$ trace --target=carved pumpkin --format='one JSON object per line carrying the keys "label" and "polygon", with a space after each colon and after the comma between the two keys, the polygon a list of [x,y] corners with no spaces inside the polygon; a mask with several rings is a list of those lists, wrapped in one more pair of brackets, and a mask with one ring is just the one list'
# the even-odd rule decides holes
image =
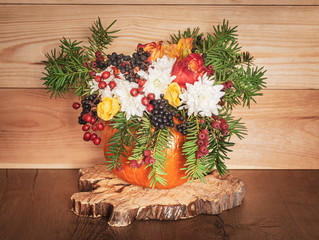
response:
{"label": "carved pumpkin", "polygon": [[[182,179],[185,175],[185,171],[180,170],[184,165],[186,158],[182,154],[182,145],[185,141],[185,137],[180,133],[173,129],[173,138],[171,143],[171,147],[166,150],[167,156],[167,160],[165,172],[168,174],[163,176],[167,181],[167,185],[163,186],[159,184],[156,185],[155,188],[166,189],[173,188],[182,184],[186,182],[187,178]],[[123,165],[123,171],[113,170],[116,175],[127,182],[136,185],[144,187],[149,187],[150,180],[147,178],[150,172],[150,168],[145,169],[146,164],[138,168],[134,168],[130,167],[129,162],[127,158],[121,157]],[[105,158],[108,158],[108,154],[104,153],[108,151],[106,144],[109,138],[111,138],[116,131],[115,129],[108,125],[106,125],[102,133],[102,144]],[[133,147],[127,149],[130,155]]]}

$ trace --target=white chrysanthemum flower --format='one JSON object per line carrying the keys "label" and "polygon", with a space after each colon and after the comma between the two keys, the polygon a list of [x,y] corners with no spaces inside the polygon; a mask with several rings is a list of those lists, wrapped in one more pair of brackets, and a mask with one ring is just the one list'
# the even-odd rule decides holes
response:
{"label": "white chrysanthemum flower", "polygon": [[138,73],[138,75],[147,80],[144,86],[144,91],[146,95],[149,93],[154,93],[156,98],[159,98],[161,94],[164,94],[166,89],[171,82],[177,77],[175,76],[171,76],[171,74],[172,68],[175,62],[175,58],[168,58],[165,54],[163,57],[158,59],[155,61],[153,61],[148,70],[148,73],[144,71],[140,70]]}
{"label": "white chrysanthemum flower", "polygon": [[137,116],[142,117],[143,115],[143,111],[145,111],[146,107],[142,104],[141,100],[143,97],[143,95],[139,95],[135,97],[134,97],[130,94],[130,90],[133,88],[138,88],[138,84],[136,83],[130,83],[130,82],[118,79],[114,79],[115,83],[116,81],[116,87],[111,91],[115,94],[114,95],[118,100],[121,106],[121,111],[126,113],[126,115],[127,121],[132,116]]}
{"label": "white chrysanthemum flower", "polygon": [[180,96],[182,104],[185,104],[188,111],[188,115],[194,114],[195,116],[199,114],[203,116],[210,116],[213,114],[218,116],[218,109],[222,109],[218,104],[221,98],[225,93],[220,90],[224,87],[221,85],[217,85],[213,86],[214,82],[213,77],[209,77],[205,74],[197,80],[193,85],[186,83],[187,90],[185,90]]}

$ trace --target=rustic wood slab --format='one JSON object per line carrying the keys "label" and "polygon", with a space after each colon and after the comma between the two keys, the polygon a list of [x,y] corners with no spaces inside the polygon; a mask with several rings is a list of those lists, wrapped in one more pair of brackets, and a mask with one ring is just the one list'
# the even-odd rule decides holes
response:
{"label": "rustic wood slab", "polygon": [[206,177],[206,184],[198,180],[193,181],[193,183],[187,183],[172,189],[149,189],[129,184],[116,176],[113,172],[106,170],[106,166],[101,164],[90,168],[80,169],[79,188],[81,192],[73,194],[71,198],[73,212],[78,215],[92,217],[109,217],[108,225],[117,227],[130,225],[133,220],[147,220],[151,219],[164,220],[174,220],[190,218],[202,214],[218,214],[223,211],[240,205],[244,197],[245,191],[245,187],[242,181],[229,174],[222,179],[216,171]]}

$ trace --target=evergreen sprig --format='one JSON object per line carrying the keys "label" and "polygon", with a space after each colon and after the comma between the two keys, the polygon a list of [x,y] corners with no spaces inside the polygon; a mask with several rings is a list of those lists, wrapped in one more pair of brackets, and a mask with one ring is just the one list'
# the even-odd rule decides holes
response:
{"label": "evergreen sprig", "polygon": [[179,40],[182,38],[193,38],[194,41],[196,41],[197,37],[200,36],[202,37],[203,35],[203,33],[199,33],[200,28],[198,26],[191,31],[189,27],[188,29],[183,32],[179,31],[177,35],[176,34],[170,35],[171,39],[172,40],[167,42],[170,44],[172,43],[174,44],[178,44]]}
{"label": "evergreen sprig", "polygon": [[128,120],[127,120],[124,112],[119,112],[113,117],[111,125],[115,129],[117,130],[115,134],[110,138],[106,145],[108,150],[105,154],[107,154],[108,158],[106,161],[107,163],[107,169],[110,170],[115,168],[119,169],[123,164],[120,157],[127,158],[128,154],[127,148],[132,146],[136,141],[136,137],[134,133],[136,132],[139,125],[137,117],[132,117]]}
{"label": "evergreen sprig", "polygon": [[90,80],[89,73],[92,69],[89,67],[84,67],[83,64],[94,56],[95,52],[99,50],[102,52],[106,45],[110,45],[115,36],[110,35],[117,32],[120,30],[112,31],[108,31],[109,29],[116,21],[112,22],[107,28],[103,28],[100,18],[91,26],[92,36],[89,40],[89,47],[81,46],[82,42],[80,41],[73,41],[63,38],[60,42],[59,50],[55,49],[45,55],[48,60],[42,61],[45,65],[43,74],[45,75],[42,79],[46,88],[51,94],[51,96],[62,97],[71,90],[73,90],[77,96],[82,96],[86,95],[91,91],[88,82]]}
{"label": "evergreen sprig", "polygon": [[204,156],[200,159],[196,158],[196,151],[198,151],[198,146],[197,144],[199,132],[200,132],[198,118],[193,116],[191,116],[188,120],[188,133],[186,136],[186,140],[182,147],[182,152],[183,154],[186,158],[186,162],[181,170],[185,170],[188,180],[192,181],[196,179],[200,179],[203,182],[205,182],[206,168],[205,164],[206,160],[206,157]]}
{"label": "evergreen sprig", "polygon": [[148,177],[150,180],[150,187],[153,188],[158,184],[165,186],[167,185],[167,180],[162,176],[167,174],[165,171],[167,161],[167,157],[166,150],[168,147],[171,141],[172,136],[173,136],[169,128],[163,128],[165,129],[160,129],[156,130],[152,136],[153,140],[153,156],[156,160],[155,164],[150,164],[146,167],[150,167],[150,172]]}
{"label": "evergreen sprig", "polygon": [[109,30],[113,25],[114,23],[115,25],[116,20],[115,20],[106,28],[104,28],[100,19],[99,17],[98,20],[94,22],[91,28],[90,29],[92,33],[92,35],[88,40],[91,46],[87,47],[83,47],[88,50],[87,52],[90,57],[94,57],[96,51],[100,51],[101,52],[105,55],[104,49],[107,49],[106,45],[111,45],[112,42],[114,38],[117,38],[117,36],[113,36],[112,34],[116,33],[121,30],[109,31]]}

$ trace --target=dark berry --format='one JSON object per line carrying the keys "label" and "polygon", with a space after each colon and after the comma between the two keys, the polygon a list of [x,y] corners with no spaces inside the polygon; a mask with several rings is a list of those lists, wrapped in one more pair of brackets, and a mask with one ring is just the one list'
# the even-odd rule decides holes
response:
{"label": "dark berry", "polygon": [[205,54],[204,52],[202,55],[202,58],[206,58],[207,56],[206,52]]}
{"label": "dark berry", "polygon": [[179,116],[178,120],[179,118],[179,121],[183,121],[184,119],[184,117],[183,116]]}
{"label": "dark berry", "polygon": [[199,41],[201,40],[201,36],[197,36],[196,40]]}

